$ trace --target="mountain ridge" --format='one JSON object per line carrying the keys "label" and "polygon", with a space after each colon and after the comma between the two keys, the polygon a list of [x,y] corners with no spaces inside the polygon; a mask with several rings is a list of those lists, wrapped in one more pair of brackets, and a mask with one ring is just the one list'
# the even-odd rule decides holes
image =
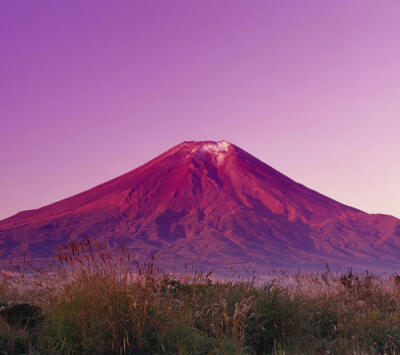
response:
{"label": "mountain ridge", "polygon": [[23,211],[0,222],[0,249],[6,257],[16,258],[27,249],[35,259],[45,260],[52,256],[54,247],[71,239],[78,239],[85,235],[89,238],[124,242],[133,251],[147,257],[151,254],[159,254],[164,263],[193,263],[202,266],[216,267],[229,264],[249,265],[263,271],[272,267],[299,267],[306,266],[318,269],[328,263],[344,267],[350,266],[364,268],[370,267],[387,270],[396,266],[400,251],[400,221],[392,216],[380,214],[369,214],[336,201],[291,179],[240,148],[226,141],[185,141],[173,147],[146,163],[118,177],[75,195],[35,210]]}

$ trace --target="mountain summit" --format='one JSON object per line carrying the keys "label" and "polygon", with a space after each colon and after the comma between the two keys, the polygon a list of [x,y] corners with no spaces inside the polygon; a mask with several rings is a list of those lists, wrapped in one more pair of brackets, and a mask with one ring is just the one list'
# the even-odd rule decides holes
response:
{"label": "mountain summit", "polygon": [[386,215],[371,215],[333,200],[292,180],[228,141],[186,141],[174,147],[140,167],[117,178],[74,196],[39,209],[21,212],[0,222],[0,250],[5,258],[18,258],[27,250],[33,258],[45,260],[53,255],[55,246],[66,243],[70,239],[86,237],[111,242],[123,242],[132,251],[143,258],[156,254],[167,265],[193,264],[200,267],[227,268],[232,267],[239,270],[246,266],[262,271],[275,267],[321,269],[327,264],[373,270],[390,271],[396,267],[400,256],[400,220]]}

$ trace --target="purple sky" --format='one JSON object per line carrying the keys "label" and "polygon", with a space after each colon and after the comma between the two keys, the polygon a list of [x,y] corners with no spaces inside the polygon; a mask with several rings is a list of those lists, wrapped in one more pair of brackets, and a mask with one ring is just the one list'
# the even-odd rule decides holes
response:
{"label": "purple sky", "polygon": [[292,178],[337,200],[369,212],[390,213],[400,218],[400,1],[389,1],[283,1],[184,0],[180,1],[65,1],[3,0],[0,6],[0,219],[25,209],[37,208],[94,186],[134,168],[183,140],[229,140]]}

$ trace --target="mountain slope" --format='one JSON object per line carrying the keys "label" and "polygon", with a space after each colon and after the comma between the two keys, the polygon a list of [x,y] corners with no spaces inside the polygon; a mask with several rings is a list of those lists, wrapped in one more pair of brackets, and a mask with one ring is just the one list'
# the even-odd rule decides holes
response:
{"label": "mountain slope", "polygon": [[239,268],[246,266],[264,270],[273,267],[295,267],[322,268],[326,263],[337,265],[390,271],[396,264],[400,254],[400,221],[394,217],[383,215],[370,215],[337,202],[295,182],[234,145],[224,141],[216,142],[184,142],[176,146],[137,169],[87,191],[39,209],[19,213],[0,222],[0,249],[3,253],[3,259],[8,257],[19,258],[26,250],[37,259],[48,259],[54,252],[54,247],[71,239],[78,239],[84,236],[97,239],[122,242],[143,258],[157,253],[161,261],[170,264],[194,263],[199,266],[220,268],[232,266]]}

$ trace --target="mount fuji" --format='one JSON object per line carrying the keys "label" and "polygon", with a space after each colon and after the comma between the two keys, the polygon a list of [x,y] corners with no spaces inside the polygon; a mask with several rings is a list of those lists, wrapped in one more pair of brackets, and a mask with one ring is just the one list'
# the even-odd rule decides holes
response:
{"label": "mount fuji", "polygon": [[26,251],[33,259],[45,261],[53,256],[55,248],[71,239],[79,240],[83,237],[113,243],[124,243],[129,250],[143,258],[158,255],[159,261],[167,265],[191,264],[201,268],[225,269],[230,268],[241,270],[245,267],[263,271],[273,268],[298,268],[319,270],[328,265],[389,272],[396,268],[400,259],[400,220],[388,215],[366,213],[333,200],[294,181],[238,147],[226,141],[186,141],[172,148],[145,164],[119,177],[76,195],[44,207],[19,213],[0,222],[0,259],[20,259]]}

